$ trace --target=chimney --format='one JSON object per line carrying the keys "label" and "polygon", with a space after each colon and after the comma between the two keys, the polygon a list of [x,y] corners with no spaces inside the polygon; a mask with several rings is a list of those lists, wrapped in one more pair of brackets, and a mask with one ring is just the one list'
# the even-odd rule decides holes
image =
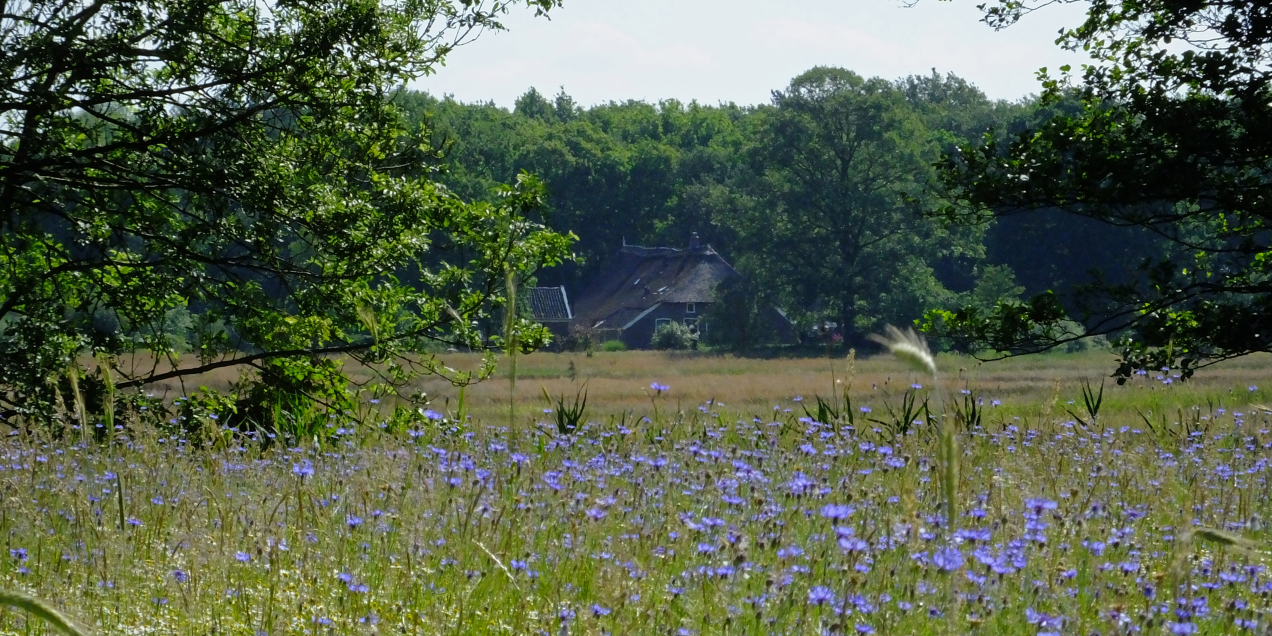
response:
{"label": "chimney", "polygon": [[692,232],[690,237],[689,244],[689,250],[694,251],[699,250],[701,246],[700,235],[696,232]]}

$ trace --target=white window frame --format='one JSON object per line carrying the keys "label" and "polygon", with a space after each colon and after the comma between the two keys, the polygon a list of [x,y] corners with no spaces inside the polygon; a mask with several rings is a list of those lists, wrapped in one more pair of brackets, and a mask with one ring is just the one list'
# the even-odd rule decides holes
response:
{"label": "white window frame", "polygon": [[654,330],[656,333],[660,326],[664,324],[670,324],[674,322],[674,319],[664,318],[656,318],[654,324]]}
{"label": "white window frame", "polygon": [[686,303],[686,313],[691,314],[696,314],[696,303]]}

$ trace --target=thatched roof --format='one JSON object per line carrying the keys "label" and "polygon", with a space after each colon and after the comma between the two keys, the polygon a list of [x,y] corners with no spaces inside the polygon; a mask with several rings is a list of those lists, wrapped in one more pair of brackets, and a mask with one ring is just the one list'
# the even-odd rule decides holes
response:
{"label": "thatched roof", "polygon": [[709,246],[684,249],[624,246],[593,282],[578,296],[575,306],[575,326],[582,328],[620,328],[657,303],[709,303],[715,300],[714,291],[719,283],[738,274],[724,259]]}
{"label": "thatched roof", "polygon": [[532,287],[528,289],[528,299],[534,318],[538,322],[551,322],[568,321],[573,319],[565,289],[562,285],[561,287]]}

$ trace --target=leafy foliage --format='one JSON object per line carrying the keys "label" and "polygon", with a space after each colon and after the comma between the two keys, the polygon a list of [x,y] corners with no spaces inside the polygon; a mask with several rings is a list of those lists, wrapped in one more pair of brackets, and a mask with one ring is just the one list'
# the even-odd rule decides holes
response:
{"label": "leafy foliage", "polygon": [[[546,230],[534,215],[545,195],[539,182],[525,176],[493,191],[487,202],[468,203],[436,182],[437,156],[416,130],[408,130],[390,96],[404,81],[426,74],[456,46],[484,29],[497,29],[510,1],[381,3],[374,0],[262,3],[106,0],[70,3],[28,0],[0,15],[0,106],[0,387],[0,405],[17,412],[48,412],[58,400],[49,383],[90,351],[116,356],[135,351],[157,359],[140,365],[113,365],[121,389],[226,367],[249,367],[298,396],[339,376],[339,364],[325,357],[340,353],[378,370],[391,383],[417,372],[438,372],[466,381],[422,355],[434,341],[483,347],[475,322],[502,302],[498,282],[506,268],[527,272],[566,257],[569,238]],[[188,360],[175,340],[187,341],[197,360]],[[557,1],[531,0],[541,13]],[[527,325],[524,342],[535,342],[535,329]]]}
{"label": "leafy foliage", "polygon": [[[1119,382],[1139,368],[1175,367],[1187,378],[1199,365],[1272,348],[1272,282],[1268,200],[1272,192],[1266,164],[1272,138],[1266,132],[1272,117],[1269,53],[1272,36],[1263,6],[1256,3],[1206,2],[1180,4],[1167,0],[1132,3],[1093,3],[1083,24],[1062,33],[1061,45],[1086,51],[1097,61],[1075,74],[1066,66],[1058,78],[1044,72],[1042,106],[1055,112],[1035,126],[1004,139],[991,138],[947,156],[941,173],[955,204],[945,210],[947,217],[965,221],[1052,208],[1109,226],[1141,228],[1173,246],[1144,259],[1132,281],[1103,281],[1076,292],[1083,296],[1082,333],[1056,333],[1049,324],[1063,319],[1016,305],[986,318],[968,313],[948,323],[951,333],[981,346],[1017,351],[1044,349],[1089,334],[1123,334]],[[1039,6],[1012,0],[988,8],[987,21],[1002,28]]]}
{"label": "leafy foliage", "polygon": [[661,324],[656,328],[651,340],[651,345],[654,349],[667,350],[689,350],[697,345],[697,336],[690,331],[688,327],[676,321],[670,321]]}
{"label": "leafy foliage", "polygon": [[732,221],[748,250],[764,256],[755,273],[789,300],[789,304],[810,319],[828,317],[858,333],[879,329],[882,323],[918,313],[928,306],[944,306],[950,294],[934,275],[933,265],[939,256],[959,247],[953,237],[944,235],[940,227],[914,213],[910,204],[922,194],[937,148],[922,119],[895,84],[878,79],[867,80],[842,69],[816,68],[794,79],[788,89],[775,93],[773,107],[760,112],[748,159],[757,178],[749,192],[760,202]]}
{"label": "leafy foliage", "polygon": [[[880,321],[909,322],[931,306],[952,307],[958,294],[970,292],[982,257],[978,230],[956,229],[952,232],[915,214],[913,207],[930,205],[923,195],[939,150],[977,136],[999,120],[1019,116],[1022,107],[994,101],[954,76],[911,77],[897,82],[862,78],[844,69],[818,68],[798,77],[767,106],[711,106],[667,100],[652,104],[631,101],[580,108],[563,92],[552,99],[532,90],[521,97],[511,112],[490,104],[460,104],[415,93],[399,94],[395,99],[415,122],[428,122],[437,129],[434,145],[446,149],[447,170],[439,176],[457,192],[478,198],[488,187],[524,170],[540,176],[549,187],[548,224],[559,231],[578,231],[581,262],[539,273],[541,284],[586,285],[624,243],[682,246],[695,231],[745,274],[746,285],[726,301],[750,317],[746,322],[711,320],[706,336],[721,345],[748,347],[773,341],[764,308],[781,307],[803,327],[824,319],[842,323],[857,337],[877,327]],[[856,153],[834,168],[835,155]]]}
{"label": "leafy foliage", "polygon": [[720,283],[715,290],[716,302],[712,303],[703,320],[707,327],[703,335],[709,345],[738,350],[743,350],[779,342],[779,334],[775,325],[786,319],[774,309],[774,298],[764,286],[759,284],[751,277],[737,276]]}

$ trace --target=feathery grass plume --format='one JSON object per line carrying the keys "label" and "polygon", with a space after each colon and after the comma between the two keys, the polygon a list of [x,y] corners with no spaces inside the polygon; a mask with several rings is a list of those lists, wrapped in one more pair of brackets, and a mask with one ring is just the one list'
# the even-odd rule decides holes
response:
{"label": "feathery grass plume", "polygon": [[[105,391],[103,398],[103,417],[106,433],[109,438],[113,439],[114,431],[115,400],[116,392],[110,357],[105,354],[99,352],[96,357],[104,385]],[[81,426],[85,425],[82,421]]]}
{"label": "feathery grass plume", "polygon": [[375,342],[379,342],[380,338],[379,321],[375,314],[374,309],[365,303],[361,303],[355,309],[356,314],[359,319],[367,329]]}
{"label": "feathery grass plume", "polygon": [[1185,530],[1179,537],[1180,555],[1177,555],[1177,567],[1180,559],[1185,558],[1193,543],[1199,541],[1212,544],[1231,549],[1247,556],[1267,561],[1272,555],[1272,547],[1264,543],[1247,538],[1239,534],[1211,527],[1200,526]]}
{"label": "feathery grass plume", "polygon": [[891,325],[886,325],[887,336],[871,334],[870,339],[883,345],[889,349],[892,354],[918,371],[925,371],[935,378],[939,375],[935,360],[922,337],[915,333],[912,328],[903,331]]}
{"label": "feathery grass plume", "polygon": [[81,440],[86,442],[87,426],[86,408],[82,392],[79,383],[79,370],[78,363],[73,359],[65,372],[71,390],[75,409],[74,418],[79,427],[81,436]]}
{"label": "feathery grass plume", "polygon": [[0,589],[0,605],[5,605],[26,611],[47,623],[60,632],[68,636],[89,636],[91,632],[73,621],[61,613],[50,604],[38,598],[18,592]]}
{"label": "feathery grass plume", "polygon": [[872,334],[868,338],[887,347],[893,355],[917,371],[926,372],[932,375],[940,424],[940,442],[938,448],[938,456],[942,469],[942,486],[947,508],[947,532],[954,533],[957,514],[956,504],[959,475],[959,445],[952,426],[944,416],[938,370],[935,359],[922,337],[909,328],[903,331],[891,325],[886,325],[887,336]]}
{"label": "feathery grass plume", "polygon": [[1169,571],[1170,576],[1174,579],[1176,586],[1187,579],[1186,563],[1194,551],[1193,546],[1197,541],[1213,544],[1236,552],[1250,558],[1265,562],[1272,561],[1272,547],[1265,543],[1253,540],[1236,533],[1204,526],[1185,529],[1177,538],[1176,552]]}

